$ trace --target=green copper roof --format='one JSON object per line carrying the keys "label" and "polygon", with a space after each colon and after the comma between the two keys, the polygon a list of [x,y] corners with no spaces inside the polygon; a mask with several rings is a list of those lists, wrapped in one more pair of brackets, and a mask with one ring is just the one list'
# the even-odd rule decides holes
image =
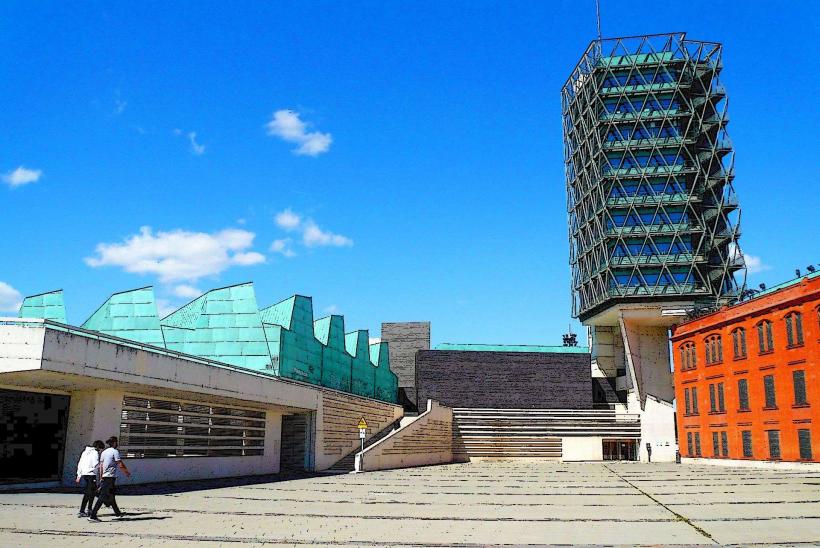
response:
{"label": "green copper roof", "polygon": [[801,277],[796,278],[768,288],[756,294],[753,298],[757,298],[794,285],[798,283],[804,279],[812,279],[816,277],[820,276],[820,271],[817,271]]}
{"label": "green copper roof", "polygon": [[[334,315],[314,321],[312,298],[296,295],[260,310],[257,304],[253,283],[246,283],[209,291],[160,320],[158,316],[153,288],[148,287],[113,294],[83,325],[84,329],[219,362],[360,395],[395,403],[398,395],[397,378],[390,368],[387,342],[369,348],[369,331],[363,330],[345,335],[344,316]],[[20,317],[43,319],[66,323],[62,290],[26,297],[20,310]]]}
{"label": "green copper roof", "polygon": [[99,307],[81,327],[122,338],[157,346],[165,346],[156,307],[153,287],[148,287],[113,294],[103,305]]}
{"label": "green copper roof", "polygon": [[480,344],[465,344],[441,343],[435,347],[435,350],[473,351],[494,352],[530,352],[553,353],[589,353],[589,347],[583,347],[548,346],[538,345],[502,345]]}
{"label": "green copper roof", "polygon": [[210,291],[163,319],[161,323],[167,348],[251,369],[268,369],[271,365],[271,358],[252,283],[246,283]]}
{"label": "green copper roof", "polygon": [[65,324],[67,322],[62,289],[36,295],[25,297],[19,311],[18,317],[25,318],[36,318],[54,321]]}

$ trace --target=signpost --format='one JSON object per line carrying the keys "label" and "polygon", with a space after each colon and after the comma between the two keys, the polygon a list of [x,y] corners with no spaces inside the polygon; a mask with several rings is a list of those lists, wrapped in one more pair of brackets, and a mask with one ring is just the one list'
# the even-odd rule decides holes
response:
{"label": "signpost", "polygon": [[361,451],[365,450],[364,449],[364,442],[366,435],[366,431],[368,426],[363,416],[358,423],[359,436],[361,443]]}

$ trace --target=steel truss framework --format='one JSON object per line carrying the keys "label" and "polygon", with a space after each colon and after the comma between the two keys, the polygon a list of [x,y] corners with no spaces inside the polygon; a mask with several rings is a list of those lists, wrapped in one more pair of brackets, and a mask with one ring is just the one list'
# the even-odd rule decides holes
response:
{"label": "steel truss framework", "polygon": [[562,90],[562,108],[573,302],[573,314],[583,320],[615,303],[679,298],[712,305],[737,299],[743,286],[734,276],[746,268],[738,245],[740,212],[732,184],[734,177],[734,152],[726,130],[728,120],[726,91],[719,81],[722,47],[717,43],[687,40],[684,33],[593,40]]}

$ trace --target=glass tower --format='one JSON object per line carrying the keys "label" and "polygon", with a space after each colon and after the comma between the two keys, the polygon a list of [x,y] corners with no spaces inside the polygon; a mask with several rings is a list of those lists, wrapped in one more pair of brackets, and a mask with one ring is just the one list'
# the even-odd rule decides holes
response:
{"label": "glass tower", "polygon": [[583,321],[614,305],[630,303],[680,301],[706,305],[719,304],[738,298],[742,287],[734,275],[745,267],[738,247],[740,210],[733,188],[733,149],[726,130],[728,121],[726,92],[720,81],[722,47],[719,43],[688,40],[683,32],[659,35],[595,40],[588,47],[561,91],[573,303],[573,314]]}

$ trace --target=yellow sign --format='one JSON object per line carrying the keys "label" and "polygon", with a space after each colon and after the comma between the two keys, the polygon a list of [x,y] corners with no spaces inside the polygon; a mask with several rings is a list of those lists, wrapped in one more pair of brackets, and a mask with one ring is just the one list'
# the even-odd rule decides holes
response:
{"label": "yellow sign", "polygon": [[358,427],[360,429],[364,429],[368,428],[368,427],[367,423],[363,417],[359,420]]}

